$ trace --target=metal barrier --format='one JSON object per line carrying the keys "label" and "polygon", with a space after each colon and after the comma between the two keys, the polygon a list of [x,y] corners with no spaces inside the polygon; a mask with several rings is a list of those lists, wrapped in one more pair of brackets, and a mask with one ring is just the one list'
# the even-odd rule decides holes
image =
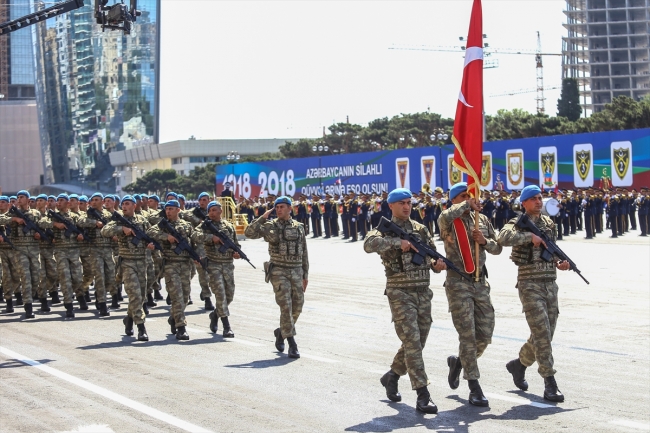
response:
{"label": "metal barrier", "polygon": [[222,210],[222,218],[228,221],[233,224],[238,235],[243,235],[245,230],[248,225],[248,220],[246,214],[237,214],[237,207],[234,201],[229,197],[216,197],[216,200],[221,204]]}

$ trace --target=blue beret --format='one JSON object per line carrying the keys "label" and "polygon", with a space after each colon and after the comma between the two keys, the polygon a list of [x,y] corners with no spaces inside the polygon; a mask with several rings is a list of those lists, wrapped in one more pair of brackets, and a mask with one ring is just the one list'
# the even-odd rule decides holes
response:
{"label": "blue beret", "polygon": [[181,200],[186,201],[186,200],[184,196],[185,195],[179,194],[178,194],[178,200]]}
{"label": "blue beret", "polygon": [[79,197],[79,201],[82,202],[83,202],[87,203],[88,201],[88,197],[84,195],[82,195]]}
{"label": "blue beret", "polygon": [[203,192],[199,194],[198,198],[199,200],[204,197],[208,197],[208,198],[210,197],[208,193],[207,192]]}
{"label": "blue beret", "polygon": [[220,207],[222,206],[220,202],[215,201],[211,201],[208,205],[207,207],[208,211],[213,207],[216,206]]}
{"label": "blue beret", "polygon": [[535,196],[538,194],[541,194],[541,189],[536,185],[527,185],[522,191],[520,197],[520,201],[522,202]]}
{"label": "blue beret", "polygon": [[135,204],[136,202],[136,201],[133,196],[129,195],[125,195],[121,200],[121,203],[124,203],[126,201],[130,201]]}
{"label": "blue beret", "polygon": [[180,205],[178,201],[176,200],[171,200],[165,203],[165,208],[170,207],[180,207]]}
{"label": "blue beret", "polygon": [[137,201],[141,201],[142,199],[141,195],[139,194],[133,194],[132,197]]}
{"label": "blue beret", "polygon": [[36,199],[40,199],[47,200],[48,198],[49,197],[45,194],[39,194],[36,198]]}
{"label": "blue beret", "polygon": [[390,204],[406,199],[410,199],[412,196],[411,192],[407,189],[403,188],[397,188],[390,192],[386,201]]}
{"label": "blue beret", "polygon": [[140,195],[143,201],[144,200],[148,200],[149,196],[146,194],[140,194]]}
{"label": "blue beret", "polygon": [[3,195],[1,196],[0,197],[0,201],[4,201],[9,202],[9,197],[7,196]]}
{"label": "blue beret", "polygon": [[34,196],[30,196],[29,200],[30,202],[32,201],[36,201],[36,197]]}
{"label": "blue beret", "polygon": [[69,199],[77,199],[78,201],[79,197],[77,194],[76,194],[71,194],[67,197],[69,197]]}
{"label": "blue beret", "polygon": [[63,193],[57,196],[57,200],[59,199],[63,199],[67,201],[69,201],[69,196],[67,194]]}
{"label": "blue beret", "polygon": [[290,206],[292,205],[292,203],[291,198],[290,198],[286,196],[280,196],[282,197],[278,197],[274,202],[274,206],[276,206],[279,204],[286,204]]}
{"label": "blue beret", "polygon": [[467,191],[467,183],[465,182],[459,182],[454,185],[450,188],[449,197],[450,200],[452,200],[456,197],[461,193]]}
{"label": "blue beret", "polygon": [[[104,198],[104,196],[99,192],[95,192],[97,193],[92,194],[90,198],[91,200],[96,197],[99,197],[102,201]],[[107,196],[108,198],[108,195]]]}
{"label": "blue beret", "polygon": [[115,196],[111,194],[106,194],[108,195],[104,196],[104,199],[108,199],[115,200]]}
{"label": "blue beret", "polygon": [[158,202],[160,202],[160,200],[159,196],[154,194],[154,195],[149,196],[149,199],[153,199]]}
{"label": "blue beret", "polygon": [[20,190],[16,195],[17,197],[23,195],[21,196],[25,196],[29,199],[31,197],[29,192],[26,190]]}
{"label": "blue beret", "polygon": [[57,197],[53,195],[49,195],[47,198],[49,199],[47,200],[51,199],[56,200],[57,198]]}
{"label": "blue beret", "polygon": [[10,199],[11,201],[11,199],[16,200],[17,198],[17,196],[13,195],[9,197]]}
{"label": "blue beret", "polygon": [[172,191],[166,194],[165,199],[166,199],[171,196],[175,198],[176,199],[178,198],[178,194]]}

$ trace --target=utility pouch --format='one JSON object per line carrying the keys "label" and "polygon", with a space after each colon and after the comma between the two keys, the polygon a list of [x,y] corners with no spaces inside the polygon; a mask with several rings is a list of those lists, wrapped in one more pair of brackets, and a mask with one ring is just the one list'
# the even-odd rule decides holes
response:
{"label": "utility pouch", "polygon": [[273,270],[273,263],[269,262],[265,262],[263,263],[265,275],[265,282],[269,284],[272,268]]}

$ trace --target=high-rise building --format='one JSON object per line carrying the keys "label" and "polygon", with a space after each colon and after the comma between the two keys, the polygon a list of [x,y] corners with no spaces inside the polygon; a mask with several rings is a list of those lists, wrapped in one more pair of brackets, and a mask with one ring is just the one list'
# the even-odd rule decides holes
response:
{"label": "high-rise building", "polygon": [[45,183],[68,183],[88,182],[97,189],[102,189],[113,182],[108,154],[109,150],[121,150],[158,142],[160,0],[139,0],[137,7],[142,13],[134,24],[129,36],[120,31],[103,30],[95,21],[92,1],[79,9],[35,25],[36,97],[38,101],[41,144],[44,157]]}
{"label": "high-rise building", "polygon": [[587,112],[599,112],[616,97],[624,95],[639,100],[650,93],[650,0],[566,0],[567,6],[565,12],[567,19],[565,26],[568,31],[567,37],[563,38],[563,76],[577,79],[580,87],[583,109]]}
{"label": "high-rise building", "polygon": [[[0,37],[0,92],[3,100],[34,99],[34,66],[32,50],[32,38],[29,30],[21,30]],[[11,0],[0,0],[0,22],[6,22],[21,17],[30,13],[30,0],[15,1]]]}

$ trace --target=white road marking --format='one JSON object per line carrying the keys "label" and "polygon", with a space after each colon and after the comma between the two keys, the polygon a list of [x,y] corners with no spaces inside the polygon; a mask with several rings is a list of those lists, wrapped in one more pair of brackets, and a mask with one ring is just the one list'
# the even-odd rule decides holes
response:
{"label": "white road marking", "polygon": [[15,359],[23,363],[34,367],[42,371],[97,394],[102,397],[107,398],[128,408],[136,410],[151,417],[189,432],[208,433],[212,433],[211,431],[155,409],[91,383],[68,374],[51,367],[44,365],[39,362],[0,346],[0,352],[8,357]]}
{"label": "white road marking", "polygon": [[208,333],[207,331],[194,328],[188,327],[186,325],[186,331],[193,333],[207,334]]}
{"label": "white road marking", "polygon": [[615,421],[610,421],[610,424],[612,424],[631,428],[640,430],[649,431],[650,431],[650,424],[648,424],[637,422],[625,420],[613,420]]}
{"label": "white road marking", "polygon": [[75,430],[59,432],[60,433],[116,433],[111,428],[106,425],[90,425],[86,426],[80,426]]}
{"label": "white road marking", "polygon": [[262,347],[263,345],[261,344],[248,341],[237,338],[228,338],[224,340],[227,342],[233,342],[249,346],[258,347]]}
{"label": "white road marking", "polygon": [[340,361],[336,360],[330,359],[317,356],[313,355],[305,354],[306,353],[301,353],[301,357],[305,357],[306,358],[315,360],[327,363],[337,363]]}
{"label": "white road marking", "polygon": [[486,397],[501,400],[520,404],[521,405],[529,405],[540,408],[554,408],[557,406],[531,401],[531,400],[519,397],[505,396],[497,394],[489,393],[484,393]]}

